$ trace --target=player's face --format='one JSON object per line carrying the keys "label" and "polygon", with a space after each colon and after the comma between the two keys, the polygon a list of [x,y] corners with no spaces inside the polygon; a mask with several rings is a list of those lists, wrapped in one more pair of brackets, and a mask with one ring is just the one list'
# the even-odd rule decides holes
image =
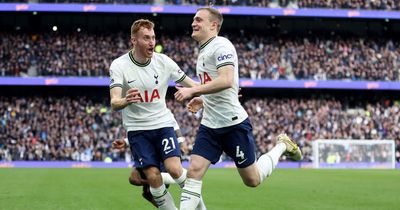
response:
{"label": "player's face", "polygon": [[136,35],[132,37],[132,42],[135,49],[135,50],[143,56],[147,58],[151,58],[153,54],[155,45],[155,34],[153,29],[149,29],[145,28],[142,27],[137,33]]}
{"label": "player's face", "polygon": [[192,26],[193,31],[192,34],[192,38],[199,42],[203,41],[208,38],[210,33],[213,22],[211,21],[210,20],[210,15],[208,11],[206,10],[201,10],[199,11],[198,11],[193,19]]}

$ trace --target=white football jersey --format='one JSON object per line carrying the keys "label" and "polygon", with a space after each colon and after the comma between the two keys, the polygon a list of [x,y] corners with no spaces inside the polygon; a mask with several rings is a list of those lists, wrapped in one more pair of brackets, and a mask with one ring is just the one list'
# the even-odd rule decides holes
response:
{"label": "white football jersey", "polygon": [[234,86],[232,87],[216,93],[203,95],[204,107],[203,116],[201,124],[211,128],[221,128],[239,124],[249,116],[241,105],[238,98],[239,84],[238,57],[234,46],[229,40],[223,37],[217,36],[210,39],[205,43],[201,45],[196,67],[197,74],[202,84],[204,84],[218,77],[218,68],[227,65],[234,65]]}
{"label": "white football jersey", "polygon": [[127,131],[144,130],[151,130],[166,127],[174,127],[175,121],[171,111],[166,107],[165,98],[169,81],[172,80],[179,83],[187,76],[185,74],[174,61],[164,54],[154,53],[151,59],[147,62],[142,64],[133,59],[132,50],[113,61],[110,67],[110,89],[114,87],[122,87],[122,97],[125,97],[127,90],[131,88],[138,88],[141,96],[141,102],[137,103],[133,103],[129,105],[122,110],[123,125]]}

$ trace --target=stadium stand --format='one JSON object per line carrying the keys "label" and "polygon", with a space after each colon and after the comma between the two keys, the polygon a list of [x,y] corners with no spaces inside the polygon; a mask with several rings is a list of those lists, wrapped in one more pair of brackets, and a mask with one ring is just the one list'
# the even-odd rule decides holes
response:
{"label": "stadium stand", "polygon": [[[400,81],[400,44],[399,40],[371,38],[344,38],[336,37],[330,38],[316,37],[276,38],[257,35],[245,36],[236,35],[231,38],[238,51],[241,77],[255,79],[285,79],[292,80],[296,79],[319,80],[343,80]],[[124,36],[120,33],[105,35],[82,33],[63,34],[55,33],[31,34],[24,34],[2,33],[0,42],[0,76],[108,76],[108,67],[114,58],[129,50],[129,37]],[[197,44],[187,36],[160,36],[159,41],[163,48],[163,52],[176,61],[189,76],[195,76],[194,72],[196,60],[194,56],[188,58],[187,55],[196,55],[198,48]]]}
{"label": "stadium stand", "polygon": [[[240,78],[282,80],[336,80],[349,82],[365,80],[370,81],[400,81],[400,58],[399,23],[394,20],[324,19],[314,18],[272,17],[252,18],[227,15],[223,33],[234,43],[239,55]],[[43,96],[33,96],[37,93],[21,94],[4,94],[8,91],[1,85],[2,91],[0,98],[0,160],[51,160],[102,161],[106,156],[116,160],[128,160],[130,155],[127,151],[120,153],[110,148],[112,139],[123,137],[125,132],[121,125],[120,113],[110,111],[107,88],[92,95],[73,96],[46,89],[53,93]],[[129,34],[125,31],[139,14],[89,14],[85,17],[79,13],[41,13],[34,15],[22,11],[16,19],[10,11],[2,14],[0,23],[3,29],[0,33],[0,77],[72,76],[81,77],[108,77],[108,69],[112,60],[130,49]],[[400,162],[400,103],[397,91],[373,93],[379,96],[371,99],[366,89],[361,100],[353,90],[341,96],[330,96],[330,89],[312,93],[307,90],[299,97],[293,89],[284,90],[285,96],[269,94],[276,89],[260,88],[257,94],[249,94],[245,87],[243,103],[253,123],[258,155],[272,148],[272,138],[281,132],[287,132],[302,148],[306,161],[311,161],[311,142],[316,139],[394,139],[396,143],[396,160]],[[172,16],[147,14],[142,16],[155,20],[156,24],[165,24],[165,29],[157,28],[157,40],[163,52],[172,58],[189,76],[194,77],[198,46],[186,31],[191,28],[176,28]],[[389,0],[362,1],[358,0],[307,1],[232,0],[228,1],[215,1],[216,5],[309,8],[400,10],[399,1]],[[190,149],[199,124],[200,115],[187,112],[185,106],[170,99],[166,102],[175,114]],[[155,1],[101,0],[42,1],[38,3],[70,3],[153,4]],[[164,4],[189,5],[208,5],[208,1],[171,1]],[[192,17],[182,15],[182,21],[187,21],[188,27]],[[50,31],[54,24],[61,24],[58,31]],[[85,92],[87,87],[80,87],[77,92]],[[41,92],[35,87],[29,87],[35,92]],[[79,33],[75,28],[79,26],[83,28]],[[167,31],[168,26],[177,33]],[[0,0],[0,2],[16,2],[9,0]],[[93,99],[93,95],[103,99]],[[33,23],[36,27],[29,27]]]}
{"label": "stadium stand", "polygon": [[[1,117],[0,132],[0,160],[62,160],[85,161],[102,161],[106,156],[116,160],[125,160],[130,154],[124,152],[120,153],[111,149],[111,140],[124,135],[124,130],[121,125],[121,118],[120,113],[111,111],[106,100],[94,100],[89,97],[48,96],[38,97],[31,96],[23,98],[13,97],[0,97],[0,113]],[[267,151],[273,146],[273,138],[283,131],[292,137],[301,147],[305,157],[305,161],[311,161],[311,142],[315,139],[394,139],[396,143],[396,159],[400,161],[400,130],[398,126],[400,122],[400,101],[388,99],[372,102],[359,100],[353,97],[347,97],[341,98],[326,95],[322,96],[305,97],[278,97],[250,98],[245,101],[244,105],[253,123],[258,155]],[[187,144],[191,148],[199,123],[200,114],[193,115],[187,111],[184,105],[171,99],[166,102],[171,109],[180,125]]]}

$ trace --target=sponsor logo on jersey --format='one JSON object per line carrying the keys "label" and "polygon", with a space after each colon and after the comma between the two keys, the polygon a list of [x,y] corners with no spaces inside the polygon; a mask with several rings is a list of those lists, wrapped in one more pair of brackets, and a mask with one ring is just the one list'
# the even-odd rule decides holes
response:
{"label": "sponsor logo on jersey", "polygon": [[137,80],[129,80],[131,81],[126,81],[129,83],[135,82]]}
{"label": "sponsor logo on jersey", "polygon": [[222,55],[218,56],[217,60],[220,61],[222,61],[228,59],[233,58],[233,55],[231,54],[225,54],[227,55]]}
{"label": "sponsor logo on jersey", "polygon": [[140,101],[143,102],[149,103],[150,101],[150,103],[156,100],[157,99],[159,100],[160,99],[160,95],[158,89],[154,89],[150,91],[148,90],[143,90],[145,91],[141,94],[139,94],[140,98]]}
{"label": "sponsor logo on jersey", "polygon": [[203,72],[203,74],[199,74],[199,76],[201,84],[205,84],[211,81],[212,81],[212,79],[210,75],[206,72]]}

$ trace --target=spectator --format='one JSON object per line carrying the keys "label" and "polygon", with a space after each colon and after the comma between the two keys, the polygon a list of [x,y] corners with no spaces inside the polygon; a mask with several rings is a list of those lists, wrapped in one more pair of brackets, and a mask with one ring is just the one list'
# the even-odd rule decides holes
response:
{"label": "spectator", "polygon": [[[388,39],[334,38],[330,39],[316,38],[277,38],[252,35],[250,36],[235,36],[231,38],[236,45],[239,57],[240,77],[256,79],[285,79],[292,80],[296,79],[317,80],[343,80],[400,81],[400,42]],[[128,43],[128,37],[124,37],[120,34],[100,35],[79,33],[66,35],[54,34],[28,35],[24,34],[6,34],[0,34],[0,76],[26,76],[30,75],[47,76],[108,76],[107,69],[110,61],[129,49]],[[191,77],[195,76],[196,57],[198,53],[198,45],[186,36],[177,36],[173,38],[162,35],[159,42],[165,54],[169,55]]]}
{"label": "spectator", "polygon": [[[129,158],[129,153],[116,151],[111,149],[111,142],[118,137],[122,137],[125,133],[121,124],[120,113],[113,112],[103,104],[109,104],[105,101],[97,101],[84,97],[29,97],[25,98],[5,97],[0,97],[0,160],[46,160],[99,161],[109,158],[122,161]],[[270,150],[273,145],[273,137],[284,131],[295,140],[302,149],[306,161],[311,161],[311,142],[316,139],[393,139],[396,143],[396,159],[400,162],[400,101],[385,100],[381,102],[371,102],[363,101],[357,105],[353,105],[356,100],[350,97],[338,99],[326,96],[320,96],[312,99],[300,98],[254,98],[247,100],[244,104],[253,124],[253,130],[257,146],[257,153],[260,154]],[[200,113],[194,115],[187,111],[185,106],[173,100],[167,100],[167,106],[170,107],[181,127],[181,131],[186,138],[186,143],[190,149],[193,144],[195,135],[199,124]]]}

